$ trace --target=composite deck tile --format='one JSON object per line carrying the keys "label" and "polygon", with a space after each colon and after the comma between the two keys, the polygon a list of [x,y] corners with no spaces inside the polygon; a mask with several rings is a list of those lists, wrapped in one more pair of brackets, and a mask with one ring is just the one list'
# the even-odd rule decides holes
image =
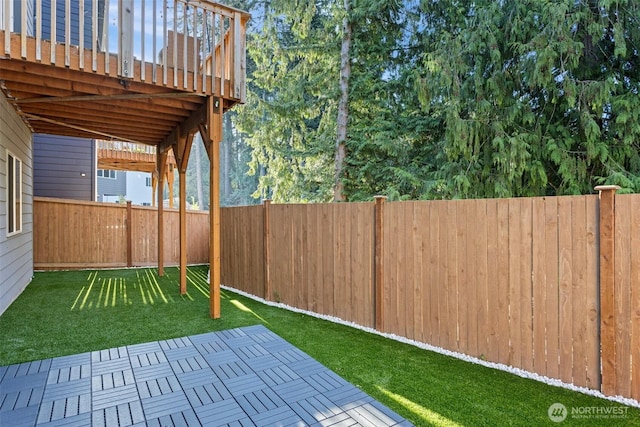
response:
{"label": "composite deck tile", "polygon": [[326,370],[321,372],[315,373],[304,378],[312,387],[318,391],[323,393],[332,390],[334,390],[340,387],[349,385],[349,383],[331,371]]}
{"label": "composite deck tile", "polygon": [[280,361],[271,354],[266,355],[258,357],[251,359],[250,364],[253,370],[257,372],[267,369],[274,368],[281,365],[283,363]]}
{"label": "composite deck tile", "polygon": [[153,397],[142,399],[142,407],[147,418],[156,418],[178,412],[186,411],[192,408],[183,390],[178,391]]}
{"label": "composite deck tile", "polygon": [[224,380],[232,378],[249,374],[253,372],[249,366],[244,362],[239,360],[228,363],[223,363],[212,367],[216,374],[220,379]]}
{"label": "composite deck tile", "polygon": [[127,346],[127,348],[129,355],[135,355],[148,353],[162,351],[162,349],[159,342],[152,342],[148,343],[136,344]]}
{"label": "composite deck tile", "polygon": [[237,396],[266,388],[267,386],[257,375],[253,374],[245,375],[227,379],[223,379],[222,381],[225,386],[233,396]]}
{"label": "composite deck tile", "polygon": [[202,355],[198,354],[194,356],[182,359],[174,360],[170,361],[170,364],[175,373],[183,373],[187,372],[196,371],[209,368],[209,365]]}
{"label": "composite deck tile", "polygon": [[237,354],[233,350],[229,349],[215,353],[207,353],[203,354],[204,359],[206,360],[209,365],[213,367],[218,365],[230,363],[241,360]]}
{"label": "composite deck tile", "polygon": [[219,426],[223,426],[229,423],[242,419],[247,418],[247,415],[234,399],[229,399],[194,408],[194,409],[202,425],[212,427]]}
{"label": "composite deck tile", "polygon": [[410,426],[410,423],[315,360],[261,325],[127,346],[0,367],[0,426],[72,427],[89,425],[111,427],[134,426],[232,426],[237,427],[262,426],[349,426],[353,425]]}
{"label": "composite deck tile", "polygon": [[258,426],[280,426],[299,425],[304,426],[304,421],[293,409],[287,406],[286,406],[273,409],[250,417],[253,422]]}
{"label": "composite deck tile", "polygon": [[279,384],[283,384],[300,378],[300,376],[285,365],[286,366],[276,366],[272,368],[261,370],[263,371],[258,372],[258,376],[268,385],[271,387],[275,386]]}
{"label": "composite deck tile", "polygon": [[184,347],[193,346],[193,344],[187,336],[182,338],[178,338],[161,341],[159,342],[162,349],[166,352],[167,350],[176,349]]}
{"label": "composite deck tile", "polygon": [[137,388],[135,384],[98,391],[94,391],[91,396],[91,401],[93,410],[102,409],[109,407],[132,402],[139,400],[139,396]]}
{"label": "composite deck tile", "polygon": [[160,364],[143,367],[134,368],[133,371],[136,382],[145,381],[173,375],[174,373],[169,363],[165,362]]}
{"label": "composite deck tile", "polygon": [[215,382],[207,384],[185,389],[185,394],[193,407],[204,406],[209,404],[226,400],[232,399],[234,398],[222,382]]}
{"label": "composite deck tile", "polygon": [[252,344],[247,346],[239,347],[235,352],[244,360],[251,360],[263,356],[270,354],[265,348],[258,344]]}
{"label": "composite deck tile", "polygon": [[18,427],[27,426],[31,427],[34,426],[38,415],[39,405],[35,405],[33,406],[17,408],[13,410],[0,412],[0,426],[7,426]]}
{"label": "composite deck tile", "polygon": [[166,356],[167,360],[172,361],[189,358],[190,357],[200,356],[200,354],[195,346],[191,345],[188,346],[170,349],[165,350],[164,352]]}
{"label": "composite deck tile", "polygon": [[264,388],[253,392],[247,393],[240,396],[236,396],[236,400],[248,415],[253,415],[282,406],[287,404],[274,393],[268,393]]}
{"label": "composite deck tile", "polygon": [[302,379],[296,379],[296,380],[273,386],[272,389],[284,400],[288,402],[295,402],[316,395],[318,392],[310,385]]}
{"label": "composite deck tile", "polygon": [[191,388],[202,385],[211,383],[219,380],[211,368],[208,367],[204,369],[197,370],[181,373],[177,373],[178,380],[182,387],[186,389]]}
{"label": "composite deck tile", "polygon": [[142,353],[131,356],[131,364],[133,368],[156,365],[162,363],[168,362],[168,359],[164,352],[160,350],[146,353]]}

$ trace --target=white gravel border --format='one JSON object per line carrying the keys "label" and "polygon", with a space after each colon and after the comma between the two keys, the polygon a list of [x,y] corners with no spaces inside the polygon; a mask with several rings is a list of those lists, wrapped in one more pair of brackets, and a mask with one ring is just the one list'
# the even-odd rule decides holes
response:
{"label": "white gravel border", "polygon": [[423,349],[459,359],[468,362],[503,371],[525,378],[545,383],[554,386],[563,388],[629,406],[640,408],[640,402],[630,398],[626,398],[622,396],[607,396],[599,391],[566,383],[560,380],[548,377],[499,363],[491,362],[417,341],[393,334],[386,333],[332,316],[324,315],[290,306],[286,304],[269,301],[243,291],[221,284],[221,288],[241,295],[269,306],[280,308],[351,327]]}

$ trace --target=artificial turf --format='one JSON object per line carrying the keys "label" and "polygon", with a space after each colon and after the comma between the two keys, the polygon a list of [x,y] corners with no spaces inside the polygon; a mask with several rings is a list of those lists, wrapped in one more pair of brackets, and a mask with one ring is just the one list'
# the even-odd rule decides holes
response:
{"label": "artificial turf", "polygon": [[[257,324],[262,324],[418,426],[437,425],[445,426],[560,425],[598,426],[603,425],[640,425],[640,409],[556,387],[435,353],[346,326],[267,305],[226,290],[222,291],[221,304],[222,318],[210,320],[206,266],[188,268],[188,293],[184,297],[179,294],[177,268],[167,268],[163,277],[158,277],[154,269],[133,269],[100,271],[38,272],[21,296],[0,317],[0,365],[10,364]],[[552,422],[547,412],[553,403],[562,403],[570,413],[562,423]]]}

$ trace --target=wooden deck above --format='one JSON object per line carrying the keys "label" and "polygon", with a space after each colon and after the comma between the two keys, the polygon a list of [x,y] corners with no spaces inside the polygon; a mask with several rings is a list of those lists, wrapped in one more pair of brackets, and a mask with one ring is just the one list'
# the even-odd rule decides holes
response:
{"label": "wooden deck above", "polygon": [[[156,151],[156,147],[146,145],[117,141],[112,141],[98,140],[97,145],[98,153],[97,157],[99,169],[147,172],[152,173],[156,171],[157,156]],[[166,169],[171,170],[176,169],[176,160],[171,149],[167,154],[166,165]]]}
{"label": "wooden deck above", "polygon": [[[205,0],[156,2],[147,0],[120,0],[118,8],[107,8],[103,0],[58,0],[58,9],[63,9],[64,13],[43,10],[51,7],[51,3],[37,0],[33,16],[13,10],[10,2],[2,2],[0,14],[0,88],[34,132],[100,139],[110,139],[150,145],[164,145],[185,127],[185,122],[197,123],[204,114],[207,96],[219,98],[225,110],[245,100],[245,26],[249,16],[244,12]],[[9,32],[8,28],[23,29],[19,32]],[[82,13],[74,14],[72,8],[79,8]],[[59,28],[47,33],[46,28]]]}

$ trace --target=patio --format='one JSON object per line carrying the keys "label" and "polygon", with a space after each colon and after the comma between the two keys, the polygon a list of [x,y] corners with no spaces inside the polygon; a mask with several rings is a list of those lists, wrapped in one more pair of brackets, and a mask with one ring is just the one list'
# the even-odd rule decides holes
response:
{"label": "patio", "polygon": [[345,426],[359,425],[382,426],[408,426],[413,425],[397,414],[336,374],[262,325],[258,325],[180,338],[133,345],[0,367],[0,425],[23,426],[125,426],[134,425],[167,426],[286,426],[290,425]]}

